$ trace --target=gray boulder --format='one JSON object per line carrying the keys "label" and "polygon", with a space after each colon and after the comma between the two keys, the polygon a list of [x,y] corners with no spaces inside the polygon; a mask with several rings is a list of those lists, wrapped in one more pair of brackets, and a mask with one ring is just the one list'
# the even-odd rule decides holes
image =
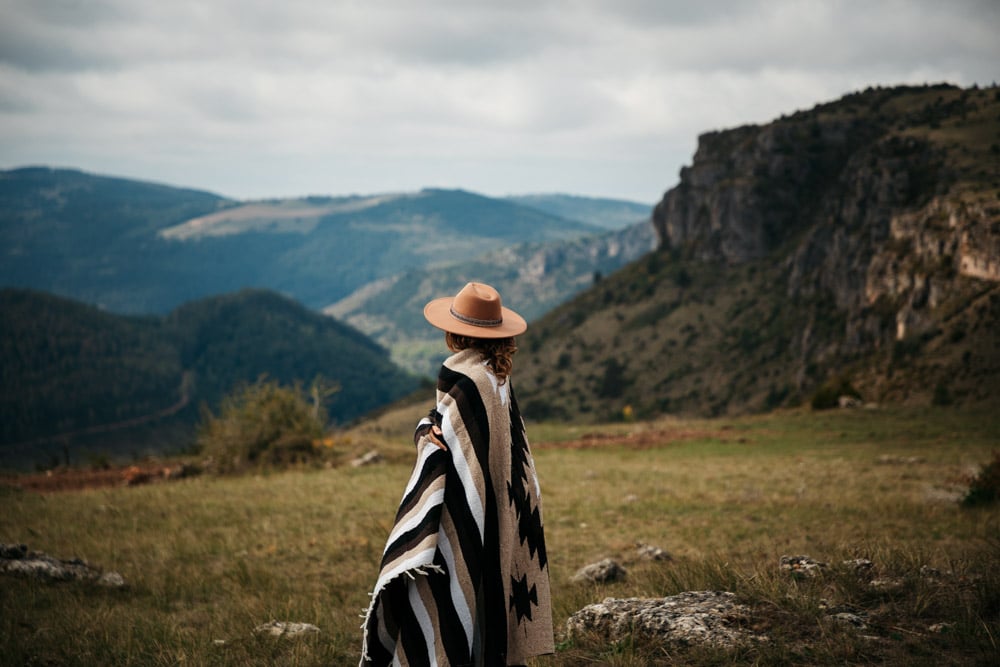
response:
{"label": "gray boulder", "polygon": [[320,629],[313,624],[297,622],[290,622],[273,620],[267,623],[259,625],[254,629],[254,634],[291,638],[320,633]]}
{"label": "gray boulder", "polygon": [[779,568],[787,572],[796,577],[814,577],[827,568],[827,563],[817,561],[811,558],[807,555],[793,555],[795,556],[782,555],[779,560]]}
{"label": "gray boulder", "polygon": [[78,558],[67,560],[59,559],[41,552],[31,551],[25,544],[0,544],[0,573],[49,581],[88,581],[112,588],[122,588],[127,585],[123,577],[117,572],[105,572]]}
{"label": "gray boulder", "polygon": [[571,639],[588,639],[606,642],[616,642],[628,637],[645,641],[683,645],[702,644],[723,647],[731,647],[750,641],[766,641],[766,637],[745,630],[740,626],[748,620],[749,610],[747,606],[737,603],[735,593],[715,591],[695,591],[662,598],[629,598],[625,599],[607,598],[599,603],[589,605],[572,615],[566,622],[567,637]]}
{"label": "gray boulder", "polygon": [[672,556],[660,547],[640,542],[636,544],[637,550],[637,554],[641,559],[656,561],[668,561],[673,560]]}
{"label": "gray boulder", "polygon": [[581,582],[604,583],[618,581],[623,579],[627,576],[627,571],[613,559],[607,558],[602,560],[585,566],[576,572],[571,579],[572,582]]}

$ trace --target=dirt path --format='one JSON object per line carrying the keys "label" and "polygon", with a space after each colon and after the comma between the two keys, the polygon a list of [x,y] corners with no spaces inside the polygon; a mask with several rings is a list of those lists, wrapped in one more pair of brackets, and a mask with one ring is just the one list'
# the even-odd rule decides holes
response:
{"label": "dirt path", "polygon": [[97,469],[62,468],[34,474],[0,477],[0,484],[8,484],[29,491],[43,493],[84,490],[89,489],[120,486],[135,486],[160,481],[173,480],[192,475],[192,467],[181,464],[146,463],[139,465],[121,466]]}

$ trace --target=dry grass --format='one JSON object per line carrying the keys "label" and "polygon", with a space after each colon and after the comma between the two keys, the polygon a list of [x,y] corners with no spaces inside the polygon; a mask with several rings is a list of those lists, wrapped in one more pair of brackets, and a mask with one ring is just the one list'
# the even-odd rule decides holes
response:
{"label": "dry grass", "polygon": [[[588,429],[552,424],[529,425],[542,486],[557,624],[581,607],[606,596],[659,596],[700,589],[731,589],[754,609],[752,625],[772,638],[767,644],[727,651],[624,643],[612,646],[562,642],[556,655],[535,660],[536,667],[583,665],[719,664],[991,664],[1000,642],[1000,513],[996,507],[962,511],[956,502],[970,473],[990,459],[1000,428],[997,415],[943,411],[881,410],[825,413],[796,412],[721,421],[666,421]],[[387,454],[387,463],[373,467],[299,471],[233,479],[202,478],[152,486],[45,495],[3,489],[0,542],[19,542],[63,558],[78,556],[123,574],[132,586],[124,591],[5,578],[0,585],[0,660],[4,664],[230,664],[345,665],[357,662],[361,613],[410,462],[409,429],[426,408],[417,406],[386,414],[344,436],[344,447],[356,452],[376,446]],[[603,585],[569,584],[577,568],[604,556],[617,557],[630,571],[625,582]],[[271,619],[309,622],[321,627],[321,635],[297,641],[253,637],[252,628]],[[777,569],[780,555],[804,553],[831,565],[820,578],[796,581]],[[870,626],[861,632],[828,621],[820,602],[865,610]],[[895,581],[894,588],[877,589],[839,563],[858,556],[874,560],[877,576]],[[639,541],[663,547],[674,556],[671,561],[641,561],[634,548]],[[936,579],[920,574],[923,565],[942,572]],[[952,623],[944,634],[930,631],[939,622]]]}

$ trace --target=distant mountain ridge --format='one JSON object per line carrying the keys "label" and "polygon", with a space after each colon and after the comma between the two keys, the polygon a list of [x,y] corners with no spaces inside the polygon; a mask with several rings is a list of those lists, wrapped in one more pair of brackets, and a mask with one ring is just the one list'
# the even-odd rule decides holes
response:
{"label": "distant mountain ridge", "polygon": [[536,208],[550,214],[572,220],[576,220],[610,230],[619,230],[633,225],[638,221],[648,219],[653,205],[632,201],[561,194],[531,194],[529,195],[511,195],[504,198],[520,205]]}
{"label": "distant mountain ridge", "polygon": [[114,312],[163,313],[189,300],[255,286],[280,291],[316,309],[335,301],[370,282],[410,270],[450,263],[518,243],[573,239],[602,231],[602,227],[564,218],[513,202],[459,190],[426,189],[416,193],[238,202],[207,193],[66,170],[27,168],[0,171],[0,285],[38,289],[99,305]]}
{"label": "distant mountain ridge", "polygon": [[859,395],[863,400],[939,404],[1000,404],[1000,138],[1000,90],[938,86],[868,89],[768,123],[702,134],[693,161],[653,211],[660,250],[618,272],[541,319],[526,335],[516,371],[523,411],[530,417],[607,419],[677,412],[714,416]]}
{"label": "distant mountain ridge", "polygon": [[82,303],[30,290],[0,289],[0,411],[5,416],[0,425],[0,466],[29,463],[47,463],[50,457],[63,458],[63,446],[73,450],[78,462],[80,447],[111,454],[156,453],[189,445],[201,405],[215,409],[219,400],[241,383],[254,381],[263,374],[287,385],[297,381],[307,385],[318,376],[340,388],[327,405],[330,417],[341,424],[410,392],[417,386],[417,379],[390,363],[386,351],[356,330],[275,293],[255,289],[190,302],[163,317],[114,315]]}
{"label": "distant mountain ridge", "polygon": [[652,225],[646,220],[621,229],[579,239],[555,242],[518,244],[474,258],[437,268],[418,269],[369,284],[342,300],[325,308],[325,312],[354,326],[372,337],[391,351],[394,361],[408,370],[432,377],[448,352],[441,343],[441,333],[426,323],[422,316],[423,305],[430,299],[456,293],[468,280],[486,282],[499,288],[504,300],[531,322],[628,263],[651,252],[655,248],[656,238]]}

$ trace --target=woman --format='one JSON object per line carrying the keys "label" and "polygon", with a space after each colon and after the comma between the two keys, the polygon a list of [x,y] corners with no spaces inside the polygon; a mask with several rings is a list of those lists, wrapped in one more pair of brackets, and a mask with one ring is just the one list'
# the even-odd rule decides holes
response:
{"label": "woman", "polygon": [[549,583],[538,482],[510,378],[515,336],[527,330],[523,317],[502,305],[499,293],[487,284],[469,283],[454,297],[437,298],[426,305],[423,314],[430,324],[446,332],[446,344],[454,354],[445,361],[438,376],[436,407],[416,428],[417,460],[387,542],[372,602],[366,615],[362,665],[453,665],[499,666],[524,665],[529,657],[554,652]]}

